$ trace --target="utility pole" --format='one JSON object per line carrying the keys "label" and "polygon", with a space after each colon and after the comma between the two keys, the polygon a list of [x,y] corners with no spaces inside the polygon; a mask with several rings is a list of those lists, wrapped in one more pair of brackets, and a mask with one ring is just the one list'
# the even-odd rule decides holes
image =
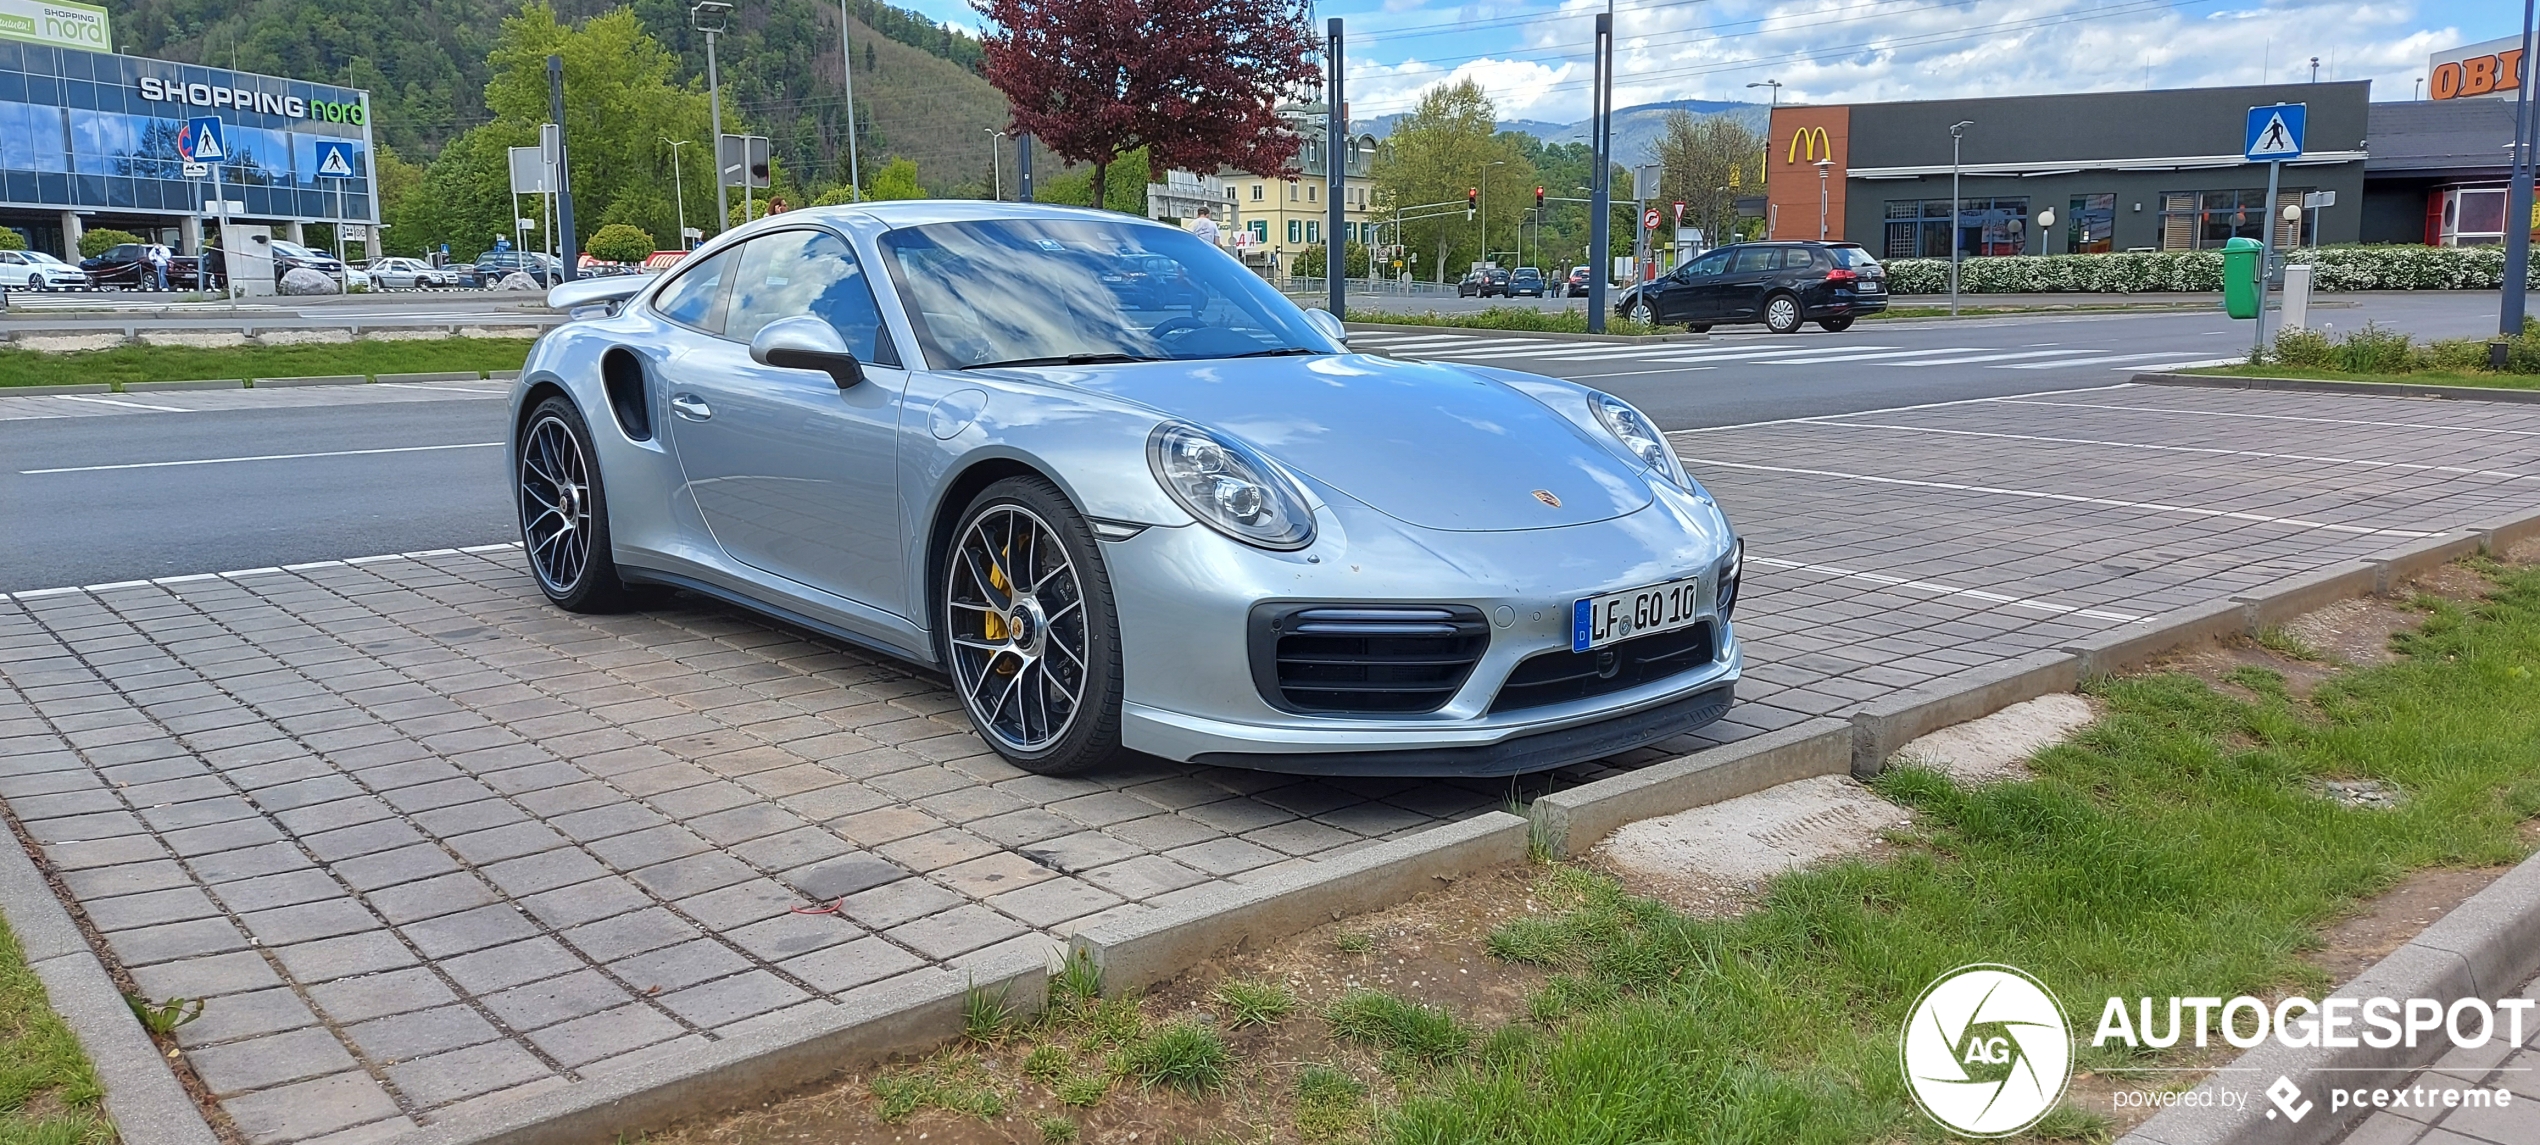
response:
{"label": "utility pole", "polygon": [[1594,171],[1592,177],[1589,297],[1586,321],[1590,333],[1606,332],[1607,276],[1610,263],[1610,224],[1611,198],[1610,127],[1613,39],[1613,12],[1609,10],[1596,16],[1594,31],[1594,87],[1591,136]]}
{"label": "utility pole", "polygon": [[679,240],[682,251],[692,249],[688,244],[687,234],[688,230],[684,208],[684,180],[681,174],[680,148],[694,141],[687,140],[673,141],[662,137],[662,142],[672,147],[674,158],[674,182],[679,222]]}
{"label": "utility pole", "polygon": [[569,159],[565,130],[564,93],[561,55],[552,54],[547,57],[547,71],[550,89],[551,114],[556,125],[557,137],[555,172],[555,196],[557,219],[557,239],[560,281],[571,282],[577,277],[578,249],[570,184]]}
{"label": "utility pole", "polygon": [[[2515,145],[2507,199],[2506,254],[2498,332],[2508,339],[2519,334],[2525,322],[2531,223],[2534,210],[2535,144],[2535,128],[2540,128],[2540,115],[2534,115],[2529,81],[2540,69],[2533,65],[2535,0],[2525,0],[2525,15],[2518,66],[2524,70],[2516,94]],[[2491,344],[2491,361],[2505,353],[2505,346]]]}
{"label": "utility pole", "polygon": [[1033,136],[1028,132],[1015,136],[1018,160],[1018,202],[1035,202],[1031,158]]}
{"label": "utility pole", "polygon": [[992,201],[1002,201],[1001,160],[1001,146],[999,141],[1007,138],[1006,133],[994,128],[984,128],[983,131],[991,136],[992,178]]}
{"label": "utility pole", "polygon": [[1327,168],[1326,270],[1328,309],[1335,317],[1346,318],[1345,236],[1346,216],[1346,165],[1349,152],[1345,107],[1344,44],[1344,21],[1338,16],[1328,20],[1325,64],[1328,78],[1325,160]]}
{"label": "utility pole", "polygon": [[718,197],[717,231],[727,228],[729,215],[728,191],[721,168],[723,125],[720,112],[719,81],[716,53],[716,41],[725,26],[733,6],[724,0],[701,0],[691,9],[693,25],[706,36],[711,122],[715,140],[714,148]]}
{"label": "utility pole", "polygon": [[857,128],[852,77],[852,49],[848,34],[848,14],[846,0],[840,0],[842,63],[842,74],[846,98],[847,130],[847,146],[850,170],[850,183],[854,201],[861,202],[860,172],[858,167]]}
{"label": "utility pole", "polygon": [[1952,180],[1952,208],[1950,222],[1951,251],[1949,272],[1950,314],[1956,317],[1959,307],[1959,268],[1963,231],[1960,215],[1961,146],[1965,130],[1974,125],[1974,121],[1960,121],[1949,128],[1953,143]]}

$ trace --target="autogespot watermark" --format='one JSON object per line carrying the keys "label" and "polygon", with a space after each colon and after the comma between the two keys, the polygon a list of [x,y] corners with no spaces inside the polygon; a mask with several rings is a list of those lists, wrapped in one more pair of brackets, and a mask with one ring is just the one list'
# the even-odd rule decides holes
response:
{"label": "autogespot watermark", "polygon": [[[1925,1113],[1945,1128],[1969,1137],[2005,1137],[2029,1129],[2060,1102],[2070,1082],[2075,1045],[2059,1000],[2041,980],[2016,967],[1974,963],[1944,973],[1919,996],[1900,1035],[1900,1058],[1909,1091]],[[2150,1049],[2212,1045],[2215,1039],[2238,1049],[2253,1049],[2271,1038],[2290,1048],[2440,1048],[2435,1038],[2461,1049],[2477,1049],[2500,1037],[2511,1047],[2525,1044],[2525,1020],[2540,1001],[2532,999],[2310,998],[2194,997],[2107,999],[2089,1045]],[[2123,1089],[2111,1095],[2113,1110],[2206,1109],[2220,1114],[2250,1107],[2263,1096],[2265,1118],[2299,1122],[2325,1101],[2332,1113],[2353,1109],[2510,1108],[2515,1095],[2501,1086],[2414,1084],[2399,1088],[2334,1085],[2336,1071],[2325,1069],[2317,1096],[2288,1076],[2279,1076],[2261,1092],[2232,1086],[2233,1067],[2221,1067],[2207,1083],[2187,1090]]]}

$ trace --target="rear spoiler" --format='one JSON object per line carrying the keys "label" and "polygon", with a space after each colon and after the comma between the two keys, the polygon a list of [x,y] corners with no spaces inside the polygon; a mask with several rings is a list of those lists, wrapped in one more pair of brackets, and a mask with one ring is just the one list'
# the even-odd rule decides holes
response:
{"label": "rear spoiler", "polygon": [[578,279],[557,285],[548,291],[545,301],[550,308],[568,311],[574,319],[614,315],[623,303],[653,283],[658,274],[641,274]]}

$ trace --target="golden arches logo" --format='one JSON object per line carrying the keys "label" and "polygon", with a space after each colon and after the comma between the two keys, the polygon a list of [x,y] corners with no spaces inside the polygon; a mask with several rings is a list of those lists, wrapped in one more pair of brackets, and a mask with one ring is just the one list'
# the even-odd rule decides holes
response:
{"label": "golden arches logo", "polygon": [[1786,158],[1787,163],[1814,162],[1823,159],[1830,160],[1832,156],[1831,145],[1825,127],[1801,127],[1794,132],[1790,141]]}

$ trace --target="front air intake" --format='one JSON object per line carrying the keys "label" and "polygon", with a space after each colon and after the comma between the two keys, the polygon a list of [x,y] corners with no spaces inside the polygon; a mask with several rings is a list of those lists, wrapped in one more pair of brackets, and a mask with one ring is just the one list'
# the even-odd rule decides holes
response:
{"label": "front air intake", "polygon": [[1250,653],[1256,683],[1265,700],[1284,710],[1303,713],[1360,714],[1414,714],[1436,711],[1453,698],[1489,645],[1488,625],[1479,609],[1460,605],[1288,605],[1257,606],[1251,618]]}

